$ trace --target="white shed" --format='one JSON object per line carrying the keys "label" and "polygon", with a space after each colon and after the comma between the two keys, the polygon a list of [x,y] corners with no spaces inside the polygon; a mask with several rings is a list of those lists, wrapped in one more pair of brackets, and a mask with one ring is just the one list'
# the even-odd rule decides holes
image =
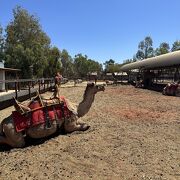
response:
{"label": "white shed", "polygon": [[15,72],[17,74],[18,71],[22,71],[20,69],[6,68],[4,66],[4,62],[0,62],[0,91],[5,91],[5,82],[4,82],[6,79],[5,75],[6,77],[6,72]]}

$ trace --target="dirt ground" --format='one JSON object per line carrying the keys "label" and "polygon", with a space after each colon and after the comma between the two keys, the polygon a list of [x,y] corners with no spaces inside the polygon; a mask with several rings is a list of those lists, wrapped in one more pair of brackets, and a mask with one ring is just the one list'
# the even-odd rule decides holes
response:
{"label": "dirt ground", "polygon": [[[141,89],[137,89],[131,86],[125,85],[120,85],[116,86],[108,86],[105,91],[97,94],[93,106],[87,115],[81,118],[92,127],[86,132],[76,132],[69,134],[57,136],[42,142],[31,144],[22,149],[9,149],[5,147],[0,147],[0,179],[24,179],[35,179],[39,180],[52,179],[71,179],[86,180],[91,179],[100,180],[98,179],[107,180],[115,179],[122,180],[128,179],[137,180],[135,179],[169,180],[180,179],[180,97],[164,96],[158,92]],[[72,88],[61,88],[61,94],[67,97],[74,102],[78,103],[82,98],[85,87],[76,87]],[[10,107],[0,111],[0,116],[1,120],[10,114],[14,107]]]}

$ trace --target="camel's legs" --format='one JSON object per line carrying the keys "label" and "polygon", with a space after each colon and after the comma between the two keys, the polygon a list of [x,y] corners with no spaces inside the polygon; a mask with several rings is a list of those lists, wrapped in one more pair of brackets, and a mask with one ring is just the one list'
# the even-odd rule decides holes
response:
{"label": "camel's legs", "polygon": [[66,132],[69,133],[76,131],[85,131],[91,126],[89,126],[86,124],[77,124],[74,122],[75,123],[70,123],[66,124],[66,122],[64,126]]}
{"label": "camel's legs", "polygon": [[84,123],[78,122],[76,117],[71,117],[74,119],[66,120],[65,119],[64,127],[66,132],[71,133],[69,132],[78,131],[83,131],[87,130],[90,126],[88,126],[88,125]]}

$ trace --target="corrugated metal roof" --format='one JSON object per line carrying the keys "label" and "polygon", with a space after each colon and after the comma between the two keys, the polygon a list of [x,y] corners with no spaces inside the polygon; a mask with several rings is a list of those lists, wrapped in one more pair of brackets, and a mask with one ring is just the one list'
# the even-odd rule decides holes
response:
{"label": "corrugated metal roof", "polygon": [[124,65],[119,69],[122,71],[127,71],[135,69],[155,69],[167,67],[171,67],[180,65],[180,51],[177,51],[166,54],[146,59],[141,61],[135,62],[128,64]]}

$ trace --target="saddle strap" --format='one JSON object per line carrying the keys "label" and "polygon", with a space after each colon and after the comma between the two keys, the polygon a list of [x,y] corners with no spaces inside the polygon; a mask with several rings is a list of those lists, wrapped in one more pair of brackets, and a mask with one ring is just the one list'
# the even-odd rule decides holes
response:
{"label": "saddle strap", "polygon": [[47,101],[46,103],[45,106],[45,128],[48,129],[51,127],[50,119],[48,111]]}
{"label": "saddle strap", "polygon": [[60,122],[61,119],[58,118],[57,110],[56,110],[55,106],[53,106],[53,110],[55,118],[56,123],[59,129],[61,125]]}

